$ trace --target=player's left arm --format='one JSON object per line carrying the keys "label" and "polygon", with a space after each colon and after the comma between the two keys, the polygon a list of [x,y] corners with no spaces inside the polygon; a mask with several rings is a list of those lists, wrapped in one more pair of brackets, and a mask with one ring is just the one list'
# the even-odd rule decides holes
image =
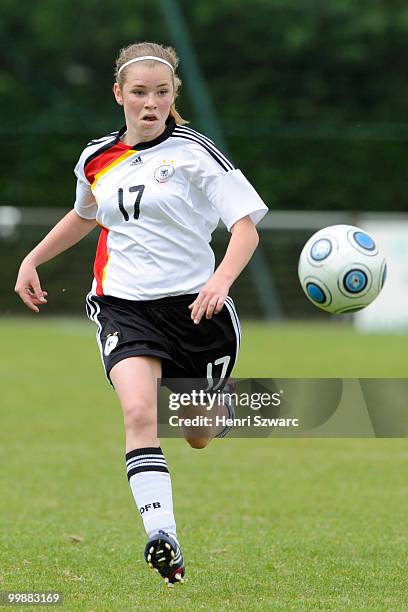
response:
{"label": "player's left arm", "polygon": [[209,319],[214,314],[218,314],[221,310],[228,295],[231,286],[250,260],[259,242],[259,237],[255,225],[248,215],[235,222],[231,229],[231,237],[224,257],[220,264],[201,291],[194,302],[189,307],[191,310],[191,317],[194,323],[198,324],[204,315]]}

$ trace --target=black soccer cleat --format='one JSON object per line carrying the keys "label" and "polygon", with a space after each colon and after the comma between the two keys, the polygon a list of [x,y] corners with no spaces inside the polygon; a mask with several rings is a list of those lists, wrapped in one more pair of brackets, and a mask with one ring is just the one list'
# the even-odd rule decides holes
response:
{"label": "black soccer cleat", "polygon": [[[226,407],[228,412],[227,417],[229,419],[235,419],[235,403],[233,398],[229,398],[224,396],[223,399],[224,406]],[[231,394],[235,393],[235,385],[234,380],[230,377],[222,390],[222,394]],[[219,438],[223,438],[227,436],[231,430],[233,426],[231,425],[227,425],[214,437]]]}
{"label": "black soccer cleat", "polygon": [[180,547],[175,540],[165,532],[161,530],[149,540],[145,547],[144,556],[145,560],[151,568],[158,572],[162,576],[169,587],[172,587],[175,583],[182,582],[185,574],[184,562]]}

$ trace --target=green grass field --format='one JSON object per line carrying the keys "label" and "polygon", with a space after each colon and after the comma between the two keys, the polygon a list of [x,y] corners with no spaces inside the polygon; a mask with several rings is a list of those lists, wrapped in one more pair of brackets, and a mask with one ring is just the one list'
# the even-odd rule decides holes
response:
{"label": "green grass field", "polygon": [[[62,591],[65,610],[165,610],[356,610],[400,611],[408,609],[406,508],[408,499],[406,472],[408,449],[405,439],[237,439],[214,441],[205,451],[194,451],[182,440],[161,440],[172,475],[178,531],[187,563],[188,582],[171,590],[143,562],[144,534],[126,479],[124,467],[122,418],[115,395],[105,380],[91,324],[84,321],[45,320],[33,315],[30,319],[0,321],[2,376],[0,470],[0,590],[31,590]],[[395,336],[359,336],[348,326],[244,324],[243,350],[235,375],[263,377],[408,377],[406,338]]]}

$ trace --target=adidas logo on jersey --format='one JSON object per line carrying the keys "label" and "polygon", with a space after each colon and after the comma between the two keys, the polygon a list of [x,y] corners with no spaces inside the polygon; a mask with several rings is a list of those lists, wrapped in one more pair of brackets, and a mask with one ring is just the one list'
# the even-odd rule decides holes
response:
{"label": "adidas logo on jersey", "polygon": [[134,166],[139,165],[143,163],[143,161],[140,155],[138,155],[130,164],[130,166]]}

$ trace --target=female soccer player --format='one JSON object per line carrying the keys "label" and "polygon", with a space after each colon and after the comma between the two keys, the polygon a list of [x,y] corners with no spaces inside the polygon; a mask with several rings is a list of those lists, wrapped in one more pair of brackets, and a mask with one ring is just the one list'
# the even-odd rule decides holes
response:
{"label": "female soccer player", "polygon": [[[148,537],[145,553],[146,562],[159,572],[170,586],[183,579],[185,568],[177,537],[173,508],[171,480],[157,434],[157,379],[195,378],[216,382],[220,390],[230,376],[239,349],[239,322],[232,299],[228,295],[231,286],[250,259],[259,241],[255,225],[267,211],[266,206],[246,179],[207,137],[187,127],[176,110],[175,102],[181,82],[176,74],[178,59],[174,49],[151,43],[138,43],[122,49],[117,59],[113,90],[116,101],[124,109],[125,127],[92,141],[85,147],[76,166],[77,188],[75,206],[22,261],[15,289],[28,308],[35,312],[46,302],[47,292],[42,290],[36,268],[77,243],[98,225],[100,233],[94,265],[94,282],[86,300],[88,317],[97,324],[97,339],[107,376],[117,393],[124,414],[127,476]],[[209,243],[220,218],[232,234],[223,261],[214,272],[214,256]],[[202,448],[210,440],[192,437],[188,440],[193,447]]]}

